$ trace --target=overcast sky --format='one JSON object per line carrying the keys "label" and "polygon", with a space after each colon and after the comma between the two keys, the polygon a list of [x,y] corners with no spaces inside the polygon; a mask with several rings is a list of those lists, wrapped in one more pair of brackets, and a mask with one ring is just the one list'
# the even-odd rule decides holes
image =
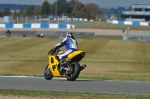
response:
{"label": "overcast sky", "polygon": [[[141,3],[146,4],[150,4],[150,0],[79,0],[80,2],[87,3],[91,3],[92,2],[97,4],[101,7],[119,7],[120,6],[124,7],[128,7],[133,4],[140,4]],[[41,5],[42,4],[44,0],[0,0],[0,4],[22,4],[37,5]],[[52,3],[57,0],[47,0],[51,3]],[[66,0],[68,1],[70,0]]]}

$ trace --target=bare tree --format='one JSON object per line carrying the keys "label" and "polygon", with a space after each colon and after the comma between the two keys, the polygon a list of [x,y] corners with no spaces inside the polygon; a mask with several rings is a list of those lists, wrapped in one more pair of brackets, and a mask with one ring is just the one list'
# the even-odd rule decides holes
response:
{"label": "bare tree", "polygon": [[99,18],[102,14],[102,11],[98,5],[94,3],[87,3],[86,5],[85,3],[86,10],[89,17],[89,18],[94,19],[96,19],[99,15]]}

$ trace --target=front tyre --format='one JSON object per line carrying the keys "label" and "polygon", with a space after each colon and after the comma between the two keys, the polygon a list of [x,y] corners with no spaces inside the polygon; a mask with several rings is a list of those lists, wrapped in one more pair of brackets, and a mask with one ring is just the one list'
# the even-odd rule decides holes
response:
{"label": "front tyre", "polygon": [[73,62],[69,65],[70,67],[70,71],[66,71],[66,77],[68,81],[75,81],[78,77],[80,73],[80,64],[77,62]]}
{"label": "front tyre", "polygon": [[47,65],[44,72],[44,76],[46,80],[50,80],[54,77],[53,76],[48,65]]}
{"label": "front tyre", "polygon": [[10,37],[10,34],[7,33],[6,36],[9,37]]}

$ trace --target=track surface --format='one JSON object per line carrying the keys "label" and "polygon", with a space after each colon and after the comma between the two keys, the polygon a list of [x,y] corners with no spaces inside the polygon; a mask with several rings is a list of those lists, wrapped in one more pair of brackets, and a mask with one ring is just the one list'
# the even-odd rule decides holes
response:
{"label": "track surface", "polygon": [[[122,36],[122,30],[116,30],[102,29],[49,29],[45,28],[47,29],[10,29],[11,33],[13,31],[22,31],[26,32],[27,30],[27,32],[31,31],[29,32],[34,31],[40,31],[38,32],[43,31],[47,32],[52,33],[50,32],[54,33],[58,31],[67,32],[94,32],[95,34],[96,35],[101,36],[99,35],[113,36]],[[5,31],[8,29],[0,28],[0,31]],[[5,32],[3,33],[0,32],[0,35],[5,35]]]}
{"label": "track surface", "polygon": [[84,92],[101,93],[107,93],[124,94],[150,94],[150,83],[148,82],[143,82],[119,81],[113,81],[97,80],[79,79],[78,79],[75,81],[67,81],[66,79],[62,79],[54,78],[52,80],[48,81],[46,80],[42,77],[15,77],[7,76],[3,76],[1,77],[0,78],[0,88],[8,89],[12,88],[11,89],[31,90],[36,90],[53,91],[61,91],[78,92]]}

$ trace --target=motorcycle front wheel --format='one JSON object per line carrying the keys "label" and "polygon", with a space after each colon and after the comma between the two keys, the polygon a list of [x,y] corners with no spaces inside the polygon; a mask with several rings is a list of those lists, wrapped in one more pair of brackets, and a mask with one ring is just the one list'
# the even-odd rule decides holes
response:
{"label": "motorcycle front wheel", "polygon": [[8,37],[10,37],[10,35],[8,34],[5,35]]}
{"label": "motorcycle front wheel", "polygon": [[69,65],[70,67],[70,71],[66,71],[66,77],[68,81],[75,81],[78,77],[80,73],[80,64],[77,62],[73,62]]}
{"label": "motorcycle front wheel", "polygon": [[54,77],[53,76],[50,70],[49,65],[47,65],[44,72],[44,76],[46,80],[50,80]]}

